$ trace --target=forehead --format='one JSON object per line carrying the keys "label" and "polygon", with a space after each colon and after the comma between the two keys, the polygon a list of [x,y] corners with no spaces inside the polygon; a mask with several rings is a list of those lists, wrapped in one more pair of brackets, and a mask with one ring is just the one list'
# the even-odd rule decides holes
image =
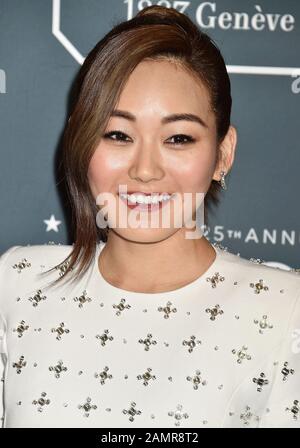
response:
{"label": "forehead", "polygon": [[119,109],[129,109],[137,115],[147,111],[149,114],[181,112],[199,113],[205,119],[209,121],[211,113],[210,100],[210,96],[208,91],[201,79],[191,73],[177,62],[162,60],[155,61],[149,60],[145,60],[138,64],[127,80],[121,93],[117,107]]}

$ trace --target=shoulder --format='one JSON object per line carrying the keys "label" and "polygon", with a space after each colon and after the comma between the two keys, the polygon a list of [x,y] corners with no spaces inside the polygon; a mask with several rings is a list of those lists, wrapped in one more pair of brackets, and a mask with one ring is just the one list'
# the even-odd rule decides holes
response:
{"label": "shoulder", "polygon": [[[49,264],[53,263],[58,264],[71,253],[73,247],[72,245],[52,244],[42,244],[38,245],[22,245],[12,246],[0,255],[0,270],[11,268],[18,270],[22,270],[22,261],[26,264],[40,264],[44,263]],[[10,265],[18,265],[14,267]]]}
{"label": "shoulder", "polygon": [[40,281],[38,275],[43,272],[54,267],[64,261],[70,254],[73,248],[73,245],[49,244],[43,244],[39,245],[26,245],[12,246],[0,255],[0,294],[4,296],[21,288],[23,290],[31,290],[38,286]]}
{"label": "shoulder", "polygon": [[272,287],[282,286],[282,288],[286,285],[290,287],[298,288],[300,294],[300,273],[296,270],[291,269],[287,270],[281,268],[268,265],[265,261],[253,258],[249,259],[246,258],[223,249],[219,249],[221,264],[222,268],[229,274],[237,280],[247,282],[248,280],[257,281],[262,280],[266,287],[268,281]]}
{"label": "shoulder", "polygon": [[225,279],[222,283],[222,293],[235,299],[240,303],[244,304],[250,310],[257,313],[261,311],[263,314],[280,315],[287,319],[293,312],[297,315],[300,311],[300,274],[296,271],[283,269],[267,265],[262,260],[248,259],[228,251],[219,249],[219,262],[216,266],[219,273]]}

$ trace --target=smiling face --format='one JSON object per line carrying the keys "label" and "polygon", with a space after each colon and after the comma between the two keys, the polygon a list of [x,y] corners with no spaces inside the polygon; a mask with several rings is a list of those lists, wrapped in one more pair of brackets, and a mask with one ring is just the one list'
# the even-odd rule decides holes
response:
{"label": "smiling face", "polygon": [[[194,215],[196,207],[195,193],[207,193],[216,170],[217,138],[215,116],[211,109],[209,93],[204,85],[181,67],[169,61],[148,61],[144,60],[132,72],[120,96],[119,100],[102,137],[91,159],[88,172],[89,183],[95,200],[99,193],[107,192],[113,194],[116,201],[116,212],[117,224],[121,217],[127,216],[131,211],[118,195],[120,185],[127,185],[127,191],[180,193],[180,200],[185,200],[183,195],[187,192],[191,194],[193,206],[190,216]],[[178,228],[177,223],[183,219],[182,211],[175,210],[175,204],[172,200],[167,204],[171,218],[170,225],[166,228],[160,224],[157,229],[150,226],[151,215],[157,213],[161,215],[162,209],[150,212],[134,212],[148,222],[148,228],[130,228],[128,224],[122,229],[118,224],[113,230],[124,238],[135,242],[154,242],[166,239],[175,233],[184,231],[184,227]],[[172,114],[190,114],[190,119],[165,119]]]}

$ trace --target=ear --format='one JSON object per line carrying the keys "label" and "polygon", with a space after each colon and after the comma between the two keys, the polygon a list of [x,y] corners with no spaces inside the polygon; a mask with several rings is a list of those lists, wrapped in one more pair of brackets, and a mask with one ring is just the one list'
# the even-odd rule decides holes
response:
{"label": "ear", "polygon": [[221,153],[219,159],[219,161],[216,167],[213,177],[214,180],[220,181],[221,177],[221,171],[225,171],[227,175],[230,170],[234,160],[236,147],[237,143],[237,132],[234,126],[230,125],[227,133],[218,149]]}

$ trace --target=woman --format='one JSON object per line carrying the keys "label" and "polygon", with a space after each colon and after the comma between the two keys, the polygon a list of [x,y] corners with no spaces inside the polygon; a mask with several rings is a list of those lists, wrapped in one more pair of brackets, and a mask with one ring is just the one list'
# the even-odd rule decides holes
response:
{"label": "woman", "polygon": [[[300,282],[298,274],[269,267],[256,260],[246,260],[207,240],[200,232],[195,220],[199,204],[196,194],[203,193],[205,208],[217,203],[220,188],[226,188],[225,176],[232,167],[237,138],[236,130],[230,123],[231,104],[230,83],[223,58],[213,41],[193,24],[189,18],[173,9],[151,6],[141,11],[133,19],[117,25],[89,52],[78,77],[78,97],[65,131],[64,148],[64,167],[74,213],[76,237],[73,246],[63,245],[14,246],[2,255],[0,267],[3,392],[3,427],[279,427],[300,427],[300,349],[297,337],[300,327]],[[159,219],[159,226],[132,226],[136,217],[148,225],[155,214]],[[165,211],[170,219],[168,227],[162,225],[161,218]],[[179,204],[187,206],[187,219],[182,221],[184,214]],[[104,192],[108,202],[97,201]],[[192,202],[187,198],[186,193],[192,194]]]}

